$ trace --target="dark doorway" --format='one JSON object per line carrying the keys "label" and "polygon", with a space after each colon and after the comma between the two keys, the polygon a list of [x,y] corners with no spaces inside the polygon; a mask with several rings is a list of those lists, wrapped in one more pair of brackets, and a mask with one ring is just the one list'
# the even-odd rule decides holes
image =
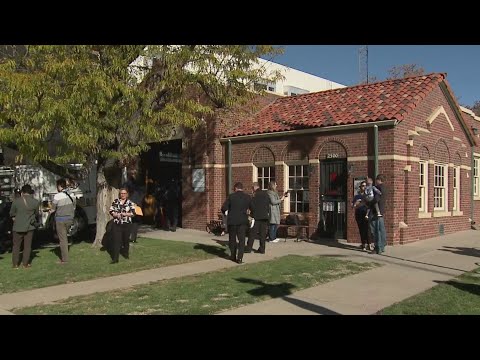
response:
{"label": "dark doorway", "polygon": [[348,175],[347,170],[347,159],[328,159],[321,161],[320,167],[320,199],[319,203],[320,207],[319,211],[320,217],[318,232],[322,238],[336,239],[346,239],[346,220],[347,180]]}
{"label": "dark doorway", "polygon": [[154,143],[150,144],[150,149],[140,155],[139,179],[143,179],[146,191],[146,195],[151,194],[158,198],[162,196],[158,194],[166,193],[164,192],[175,183],[178,189],[178,226],[181,227],[182,221],[182,206],[181,201],[182,187],[182,140],[178,139],[160,143]]}

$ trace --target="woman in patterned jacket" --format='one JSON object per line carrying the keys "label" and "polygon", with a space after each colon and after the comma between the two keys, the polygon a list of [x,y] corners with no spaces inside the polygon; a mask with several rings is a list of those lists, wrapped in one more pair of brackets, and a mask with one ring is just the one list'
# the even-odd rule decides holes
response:
{"label": "woman in patterned jacket", "polygon": [[126,188],[121,188],[119,194],[120,194],[120,198],[114,200],[110,209],[110,213],[114,219],[114,222],[112,232],[112,238],[113,242],[111,252],[112,260],[111,264],[118,263],[120,252],[127,260],[129,257],[129,240],[131,232],[132,223],[132,219],[135,215],[135,206],[128,198],[128,192]]}

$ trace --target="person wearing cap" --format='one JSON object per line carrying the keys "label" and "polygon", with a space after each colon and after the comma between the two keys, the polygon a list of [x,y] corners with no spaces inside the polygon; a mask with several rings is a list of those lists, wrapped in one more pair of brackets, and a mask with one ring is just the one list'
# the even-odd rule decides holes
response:
{"label": "person wearing cap", "polygon": [[20,248],[23,241],[23,247],[24,245],[22,260],[23,267],[27,268],[31,266],[30,261],[31,247],[33,235],[35,229],[35,225],[37,221],[39,205],[39,201],[33,198],[32,194],[33,192],[31,186],[27,184],[21,188],[21,195],[14,200],[11,207],[10,212],[13,222],[13,240],[12,261],[14,269],[19,267],[20,253]]}

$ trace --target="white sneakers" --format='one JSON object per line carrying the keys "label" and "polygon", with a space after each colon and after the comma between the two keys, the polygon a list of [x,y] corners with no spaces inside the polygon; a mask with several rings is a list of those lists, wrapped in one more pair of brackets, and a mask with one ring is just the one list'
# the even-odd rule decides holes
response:
{"label": "white sneakers", "polygon": [[278,243],[280,240],[277,238],[270,241],[270,242],[274,243]]}

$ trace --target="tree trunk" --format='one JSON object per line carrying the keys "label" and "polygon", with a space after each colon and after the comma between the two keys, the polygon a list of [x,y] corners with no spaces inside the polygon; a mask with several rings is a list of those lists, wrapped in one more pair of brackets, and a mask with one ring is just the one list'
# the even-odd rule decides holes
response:
{"label": "tree trunk", "polygon": [[111,169],[106,168],[103,162],[99,161],[97,167],[97,203],[96,207],[97,211],[96,218],[96,237],[93,246],[101,246],[101,242],[106,230],[106,226],[111,217],[109,213],[109,209],[114,199],[118,198],[118,189],[120,185],[120,176],[117,176],[121,169],[109,168]]}

